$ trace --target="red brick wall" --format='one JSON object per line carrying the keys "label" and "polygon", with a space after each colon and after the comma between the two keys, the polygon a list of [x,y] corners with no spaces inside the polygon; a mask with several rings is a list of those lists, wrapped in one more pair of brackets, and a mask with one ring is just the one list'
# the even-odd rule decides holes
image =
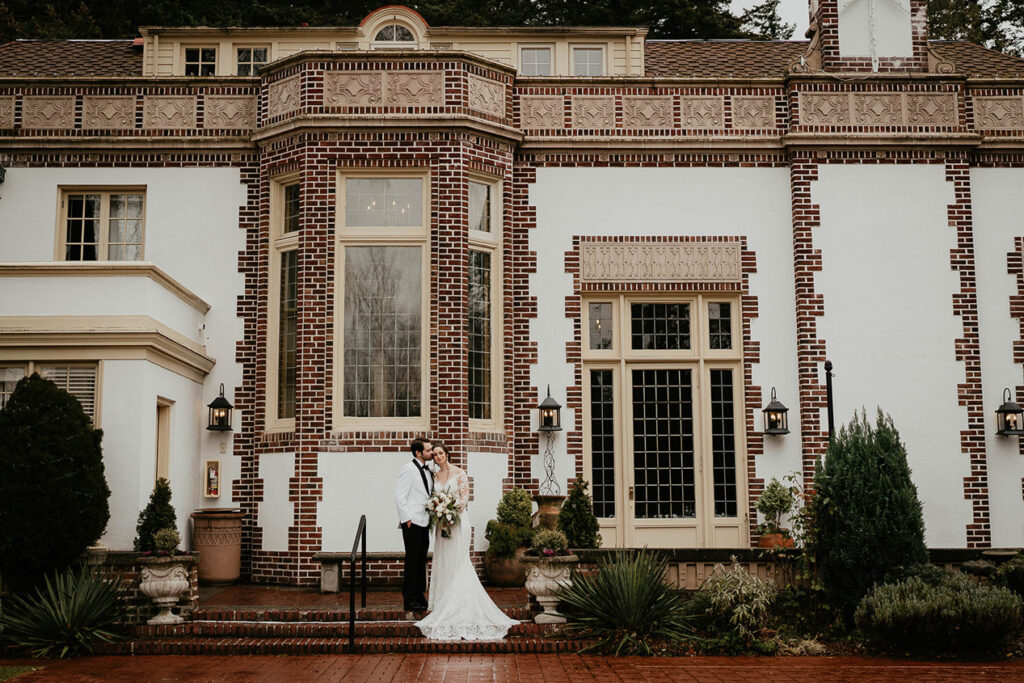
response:
{"label": "red brick wall", "polygon": [[[816,16],[823,69],[827,71],[836,71],[857,72],[872,71],[872,64],[870,58],[841,57],[839,50],[839,13],[838,8],[841,0],[819,0],[819,8]],[[928,25],[926,11],[927,0],[910,0],[912,44],[912,57],[895,60],[880,55],[879,72],[923,72],[928,70]]]}

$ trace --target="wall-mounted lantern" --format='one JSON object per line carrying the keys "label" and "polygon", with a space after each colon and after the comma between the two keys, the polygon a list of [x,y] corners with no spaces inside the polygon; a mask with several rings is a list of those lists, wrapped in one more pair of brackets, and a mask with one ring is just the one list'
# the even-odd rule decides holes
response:
{"label": "wall-mounted lantern", "polygon": [[539,406],[540,420],[538,431],[543,432],[548,432],[561,431],[560,420],[560,410],[561,406],[551,397],[549,384],[548,388],[547,397],[543,400]]}
{"label": "wall-mounted lantern", "polygon": [[1005,388],[1003,396],[1003,404],[996,410],[997,422],[997,435],[1004,436],[1019,435],[1024,435],[1024,410],[1017,404],[1013,401],[1009,388]]}
{"label": "wall-mounted lantern", "polygon": [[776,390],[773,386],[771,390],[771,399],[768,405],[763,409],[764,429],[763,433],[766,435],[783,435],[789,433],[788,424],[788,408],[778,401],[776,395]]}
{"label": "wall-mounted lantern", "polygon": [[215,431],[232,431],[231,421],[233,406],[224,396],[224,384],[220,383],[220,395],[208,405],[209,409],[209,422],[206,430]]}

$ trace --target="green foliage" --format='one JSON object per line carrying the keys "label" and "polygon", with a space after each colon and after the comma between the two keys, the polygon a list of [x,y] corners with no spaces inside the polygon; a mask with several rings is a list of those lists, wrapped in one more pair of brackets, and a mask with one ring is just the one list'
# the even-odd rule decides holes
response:
{"label": "green foliage", "polygon": [[765,518],[765,533],[779,533],[781,529],[781,523],[782,517],[792,511],[796,502],[796,493],[792,487],[787,487],[773,477],[758,499],[757,509]]}
{"label": "green foliage", "polygon": [[595,575],[575,574],[571,584],[556,591],[567,620],[566,629],[595,639],[595,643],[586,649],[610,649],[616,654],[651,654],[653,646],[661,642],[678,643],[693,636],[688,601],[684,592],[666,583],[667,558],[646,549],[638,551],[617,551],[613,557],[600,557]]}
{"label": "green foliage", "polygon": [[778,592],[773,582],[753,576],[733,558],[732,566],[728,568],[717,564],[711,575],[700,588],[697,594],[695,607],[700,609],[710,630],[720,633],[732,632],[743,642],[752,643],[767,624],[771,606]]}
{"label": "green foliage", "polygon": [[895,583],[878,584],[863,598],[855,613],[855,622],[872,640],[907,651],[960,652],[986,651],[998,648],[1006,638],[1014,636],[1021,627],[1022,606],[1020,598],[1005,588],[978,584],[959,572],[948,573],[937,585],[919,577],[911,577]]}
{"label": "green foliage", "polygon": [[94,428],[76,399],[50,381],[35,374],[19,381],[0,415],[0,571],[14,588],[27,587],[39,581],[45,573],[68,566],[102,535],[109,518],[108,500],[110,491],[105,480],[101,446],[102,431]]}
{"label": "green foliage", "polygon": [[170,553],[174,553],[177,549],[180,543],[180,536],[176,529],[172,528],[165,528],[157,532],[154,536],[154,545],[156,550]]}
{"label": "green foliage", "polygon": [[993,577],[993,582],[999,585],[1004,586],[1024,599],[1024,552],[999,566]]}
{"label": "green foliage", "polygon": [[1024,56],[1024,5],[1018,0],[928,0],[927,8],[930,35],[933,39],[966,40],[1009,54]]}
{"label": "green foliage", "polygon": [[743,12],[740,18],[745,30],[752,35],[763,39],[776,40],[787,40],[792,37],[796,29],[796,25],[783,22],[778,11],[780,0],[765,0]]}
{"label": "green foliage", "polygon": [[826,460],[817,468],[814,529],[816,538],[817,561],[823,583],[832,606],[841,609],[848,623],[858,603],[871,587],[896,567],[927,563],[928,558],[924,540],[924,527],[921,507],[907,461],[905,448],[891,419],[879,410],[875,425],[871,425],[863,412],[839,431],[828,450]]}
{"label": "green foliage", "polygon": [[565,554],[569,547],[567,537],[561,532],[556,530],[544,529],[537,529],[533,536],[531,550],[531,554],[539,556],[548,556]]}
{"label": "green foliage", "polygon": [[168,481],[164,478],[159,478],[156,482],[148,504],[140,513],[137,524],[137,536],[134,542],[135,551],[153,551],[158,550],[155,537],[159,531],[169,529],[176,530],[176,514],[171,502],[171,490]]}
{"label": "green foliage", "polygon": [[485,535],[489,543],[487,552],[498,557],[512,557],[520,547],[528,547],[532,541],[533,530],[529,528],[511,526],[491,519],[487,524]]}
{"label": "green foliage", "polygon": [[28,648],[34,657],[64,657],[92,653],[94,641],[111,642],[119,637],[112,628],[123,616],[122,600],[127,588],[118,578],[110,583],[83,566],[79,569],[67,569],[44,578],[44,584],[29,594],[16,594],[11,597],[0,619],[4,639],[16,646]]}
{"label": "green foliage", "polygon": [[598,521],[594,514],[592,498],[587,492],[589,484],[582,480],[577,480],[572,489],[569,496],[562,506],[559,515],[557,525],[559,530],[563,532],[568,540],[569,546],[573,548],[596,548],[600,546],[601,540]]}
{"label": "green foliage", "polygon": [[530,527],[532,520],[532,500],[528,492],[523,489],[515,488],[505,492],[497,508],[497,521],[516,527]]}

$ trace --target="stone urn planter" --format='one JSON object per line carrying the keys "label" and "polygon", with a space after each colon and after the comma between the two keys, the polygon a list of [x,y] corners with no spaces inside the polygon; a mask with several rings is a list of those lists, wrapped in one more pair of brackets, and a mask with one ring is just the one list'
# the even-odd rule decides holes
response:
{"label": "stone urn planter", "polygon": [[782,533],[769,533],[760,535],[758,543],[758,548],[792,548],[796,545],[793,538]]}
{"label": "stone urn planter", "polygon": [[527,577],[525,586],[530,595],[534,597],[544,610],[533,619],[537,623],[565,623],[566,619],[556,611],[558,600],[554,593],[559,587],[571,585],[571,572],[578,566],[580,559],[575,555],[544,557],[526,555],[521,559],[527,570]]}
{"label": "stone urn planter", "polygon": [[557,530],[557,522],[561,506],[567,496],[557,495],[536,495],[532,499],[537,503],[538,508],[535,514],[535,521],[534,526],[553,530]]}
{"label": "stone urn planter", "polygon": [[233,583],[239,578],[240,572],[241,544],[241,520],[246,514],[239,509],[221,508],[198,509],[190,515],[193,521],[193,548],[199,555],[198,577],[200,584],[225,585]]}
{"label": "stone urn planter", "polygon": [[149,597],[159,610],[158,614],[146,622],[151,625],[183,624],[184,618],[171,612],[171,608],[177,604],[180,597],[190,586],[187,566],[196,560],[189,556],[181,557],[169,556],[167,557],[140,557],[137,561],[140,566],[140,592]]}

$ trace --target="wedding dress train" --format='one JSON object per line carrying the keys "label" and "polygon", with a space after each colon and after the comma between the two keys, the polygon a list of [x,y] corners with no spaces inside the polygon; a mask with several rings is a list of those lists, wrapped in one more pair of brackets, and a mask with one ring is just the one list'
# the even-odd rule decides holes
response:
{"label": "wedding dress train", "polygon": [[[510,618],[496,606],[481,584],[470,557],[470,545],[472,529],[465,506],[458,524],[451,528],[451,538],[442,538],[439,529],[435,529],[435,542],[430,577],[428,603],[429,615],[415,624],[427,638],[442,640],[496,640],[504,638],[509,628],[519,622]],[[445,490],[457,496],[460,505],[466,506],[469,493],[468,476],[461,471],[436,490]]]}

